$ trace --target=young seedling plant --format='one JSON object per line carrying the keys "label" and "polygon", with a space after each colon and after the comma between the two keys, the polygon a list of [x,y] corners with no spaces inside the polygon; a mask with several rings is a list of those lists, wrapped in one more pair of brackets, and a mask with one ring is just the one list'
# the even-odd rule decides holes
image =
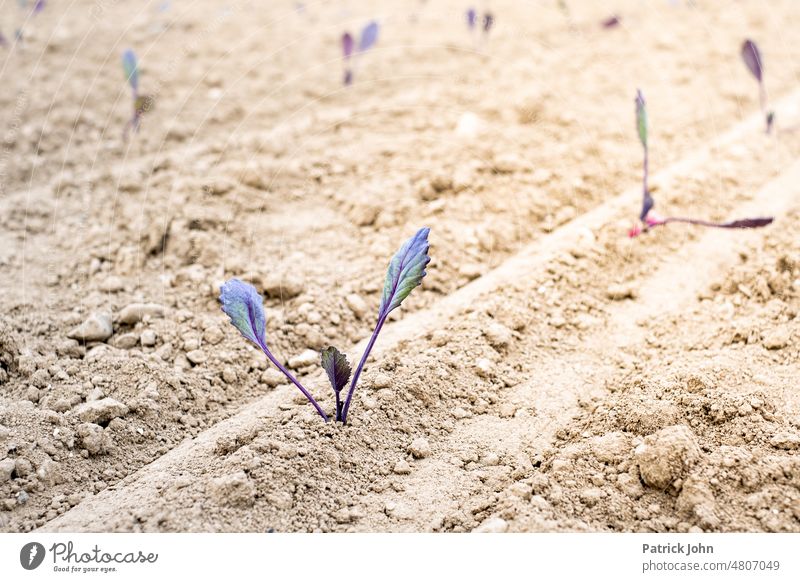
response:
{"label": "young seedling plant", "polygon": [[649,161],[648,136],[648,119],[645,99],[641,90],[637,90],[635,102],[636,114],[636,122],[639,139],[643,147],[643,201],[642,208],[639,218],[641,225],[634,226],[629,232],[629,236],[632,238],[653,228],[671,223],[685,223],[707,227],[733,229],[754,228],[766,226],[773,222],[773,217],[746,218],[724,222],[714,222],[700,219],[680,217],[670,217],[662,218],[653,213],[655,202],[648,187]]}
{"label": "young seedling plant", "polygon": [[742,58],[745,64],[751,73],[756,79],[759,85],[759,99],[761,110],[765,117],[766,125],[766,133],[770,133],[774,123],[774,111],[768,110],[768,100],[763,77],[763,62],[759,48],[754,41],[747,39],[742,43],[741,54]]}
{"label": "young seedling plant", "polygon": [[139,94],[139,74],[137,57],[131,49],[127,49],[122,56],[123,71],[132,91],[133,105],[133,111],[132,116],[125,127],[124,136],[127,137],[131,131],[138,132],[143,114],[151,110],[154,105],[154,100],[151,96]]}
{"label": "young seedling plant", "polygon": [[[385,280],[375,328],[351,379],[351,367],[345,355],[332,345],[321,351],[321,364],[327,375],[333,389],[335,400],[335,420],[346,423],[353,396],[363,368],[390,313],[399,306],[415,287],[419,286],[426,274],[426,267],[430,260],[428,237],[430,228],[422,228],[403,244],[390,261]],[[322,418],[328,423],[330,417],[310,393],[269,350],[266,340],[266,324],[262,297],[253,286],[237,279],[231,279],[222,285],[220,298],[222,309],[228,316],[231,322],[246,339],[254,343],[266,356],[304,395]],[[349,380],[350,386],[343,400],[342,393]]]}
{"label": "young seedling plant", "polygon": [[355,38],[347,31],[341,37],[343,54],[344,73],[344,77],[343,81],[345,86],[351,85],[353,81],[355,69],[356,59],[362,54],[369,50],[377,41],[380,29],[377,21],[370,21],[362,30],[356,51]]}

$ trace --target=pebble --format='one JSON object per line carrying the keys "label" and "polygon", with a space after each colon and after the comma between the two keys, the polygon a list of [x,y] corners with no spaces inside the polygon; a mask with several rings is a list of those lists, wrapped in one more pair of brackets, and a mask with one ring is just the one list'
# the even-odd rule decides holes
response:
{"label": "pebble", "polygon": [[277,369],[270,367],[262,373],[260,381],[270,387],[274,387],[287,381],[286,377],[279,371]]}
{"label": "pebble", "polygon": [[128,413],[128,407],[113,398],[104,398],[102,399],[84,403],[76,409],[76,415],[84,422],[99,424],[108,422],[113,419],[124,416]]}
{"label": "pebble", "polygon": [[212,345],[216,345],[223,339],[224,335],[222,331],[216,326],[211,326],[204,331],[203,336],[204,341]]}
{"label": "pebble", "polygon": [[32,474],[34,470],[31,462],[25,458],[21,457],[16,459],[15,464],[14,471],[18,477],[26,477]]}
{"label": "pebble", "polygon": [[508,402],[503,402],[498,409],[498,413],[501,418],[510,418],[514,416],[517,411],[517,407],[514,403]]}
{"label": "pebble", "polygon": [[288,366],[293,369],[298,369],[318,364],[320,360],[319,354],[314,350],[308,349],[289,359]]}
{"label": "pebble", "polygon": [[201,365],[207,361],[207,356],[204,350],[198,349],[190,351],[186,354],[187,359],[194,365]]}
{"label": "pebble", "polygon": [[111,337],[113,333],[113,329],[111,317],[108,313],[96,313],[91,315],[80,325],[69,332],[68,337],[75,340],[87,342],[100,341],[104,341]]}
{"label": "pebble", "polygon": [[431,447],[428,441],[424,437],[420,437],[411,442],[407,452],[411,453],[414,458],[419,459],[425,458],[431,455]]}
{"label": "pebble", "polygon": [[611,300],[615,301],[619,301],[627,299],[635,299],[637,295],[635,287],[630,283],[624,283],[622,284],[614,284],[609,286],[606,290],[606,297]]}
{"label": "pebble", "polygon": [[235,369],[227,365],[222,372],[222,376],[223,380],[226,384],[230,384],[234,383],[237,379],[237,375]]}
{"label": "pebble", "polygon": [[51,484],[57,479],[58,471],[58,464],[47,457],[39,466],[36,471],[36,474],[40,481],[47,484]]}
{"label": "pebble", "polygon": [[88,451],[90,455],[98,455],[106,453],[109,449],[111,445],[111,439],[101,426],[93,423],[84,423],[77,426],[76,431],[80,440],[80,444]]}
{"label": "pebble", "polygon": [[789,344],[791,337],[791,329],[787,326],[778,326],[764,331],[762,337],[762,345],[767,349],[772,350],[776,350],[784,348]]}
{"label": "pebble", "polygon": [[130,349],[136,346],[139,341],[139,337],[134,333],[126,333],[117,337],[114,342],[115,346],[122,349]]}
{"label": "pebble", "polygon": [[35,403],[39,401],[40,395],[40,390],[34,386],[30,386],[25,393],[25,399]]}
{"label": "pebble", "polygon": [[504,348],[512,341],[512,333],[510,329],[503,325],[497,322],[493,322],[487,326],[487,327],[483,332],[491,346],[495,348]]}
{"label": "pebble", "polygon": [[489,360],[485,358],[480,358],[476,361],[475,368],[478,376],[486,378],[491,376],[494,368],[494,364]]}
{"label": "pebble", "polygon": [[775,434],[770,441],[771,446],[781,449],[790,450],[800,449],[800,437],[799,435],[786,432]]}
{"label": "pebble", "polygon": [[15,463],[13,459],[6,458],[0,461],[0,484],[4,483],[10,480],[15,468]]}
{"label": "pebble", "polygon": [[372,386],[376,389],[390,388],[392,382],[391,377],[387,374],[381,372],[377,372],[372,378]]}
{"label": "pebble", "polygon": [[606,463],[618,463],[628,455],[632,447],[628,438],[623,432],[610,432],[600,436],[592,437],[589,442],[590,449],[594,456],[600,461]]}
{"label": "pebble", "polygon": [[244,471],[238,471],[238,472],[213,479],[210,483],[210,493],[212,498],[221,506],[234,506],[243,507],[252,506],[255,502],[255,487],[253,483]]}
{"label": "pebble", "polygon": [[304,286],[302,280],[293,275],[288,275],[284,276],[277,274],[270,274],[263,277],[261,281],[261,286],[264,292],[268,297],[288,299],[300,295],[304,290]]}
{"label": "pebble", "polygon": [[499,517],[494,516],[488,518],[472,531],[474,533],[505,533],[508,529],[509,525],[505,520]]}
{"label": "pebble", "polygon": [[146,347],[150,347],[155,346],[156,342],[156,332],[150,329],[146,329],[141,333],[140,340],[141,345]]}
{"label": "pebble", "polygon": [[165,312],[165,308],[161,305],[153,303],[132,303],[123,308],[119,316],[120,322],[130,325],[137,323],[146,317],[155,318],[164,316]]}
{"label": "pebble", "polygon": [[86,350],[76,339],[65,339],[57,344],[56,348],[56,352],[59,356],[75,358],[79,359],[84,357]]}
{"label": "pebble", "polygon": [[353,293],[346,296],[345,300],[348,307],[358,319],[363,319],[368,312],[368,307],[365,301],[358,295]]}
{"label": "pebble", "polygon": [[693,464],[700,459],[700,450],[690,429],[684,425],[675,425],[663,429],[653,434],[646,436],[643,442],[635,449],[635,456],[642,479],[647,485],[659,489],[665,489],[682,477]]}
{"label": "pebble", "polygon": [[400,475],[406,475],[410,474],[412,470],[410,464],[405,460],[400,460],[394,465],[393,470],[394,473]]}
{"label": "pebble", "polygon": [[585,489],[578,494],[582,504],[588,507],[592,507],[598,503],[604,496],[603,491],[598,488],[594,487]]}

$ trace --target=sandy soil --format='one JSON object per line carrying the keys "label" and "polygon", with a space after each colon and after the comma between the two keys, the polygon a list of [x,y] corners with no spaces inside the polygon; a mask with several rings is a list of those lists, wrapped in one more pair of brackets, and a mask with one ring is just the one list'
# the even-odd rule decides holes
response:
{"label": "sandy soil", "polygon": [[[466,4],[449,0],[369,2],[285,2],[190,1],[138,2],[58,1],[23,25],[24,43],[0,50],[2,153],[0,168],[0,531],[101,531],[800,531],[800,240],[796,226],[800,217],[800,47],[792,42],[800,16],[795,0],[673,3],[615,0],[621,27],[603,30],[609,3],[572,2],[568,19],[553,2],[492,1],[497,26],[488,42],[476,42],[462,21]],[[355,359],[370,334],[388,257],[423,224],[432,228],[429,274],[388,325],[366,369],[347,426],[324,424],[298,392],[228,325],[216,299],[220,282],[233,276],[252,282],[266,297],[268,340],[283,361],[334,343]],[[638,86],[646,92],[650,114],[652,183],[661,210],[716,219],[774,213],[776,224],[759,231],[729,232],[674,226],[631,240],[625,235],[638,214],[641,149],[634,130],[633,95]],[[131,103],[118,58],[128,46],[140,55],[142,91],[157,98],[134,140],[121,139]],[[354,85],[343,89],[338,39],[344,29],[357,30],[374,16],[383,24],[378,46],[359,61]],[[756,85],[738,58],[739,45],[747,35],[758,41],[765,58],[767,88],[777,113],[778,135],[764,135]],[[295,370],[329,410],[334,401],[321,372],[298,359]],[[20,21],[16,4],[8,1],[0,25],[7,38]],[[111,323],[106,339],[78,340],[88,324],[101,333]]]}

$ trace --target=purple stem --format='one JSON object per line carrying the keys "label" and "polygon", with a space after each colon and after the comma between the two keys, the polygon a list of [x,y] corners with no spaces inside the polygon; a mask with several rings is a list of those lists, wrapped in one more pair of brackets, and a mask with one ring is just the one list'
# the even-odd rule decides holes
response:
{"label": "purple stem", "polygon": [[268,358],[291,382],[297,386],[315,408],[325,422],[329,422],[329,417],[322,409],[313,397],[299,382],[271,353],[264,343],[259,346]]}
{"label": "purple stem", "polygon": [[355,389],[363,367],[367,359],[386,320],[388,313],[387,313],[380,316],[374,331],[357,367],[351,383],[342,413],[342,422],[346,424],[347,415]]}
{"label": "purple stem", "polygon": [[643,167],[643,194],[646,196],[649,191],[648,188],[649,166],[649,155],[648,148],[645,144],[644,148]]}

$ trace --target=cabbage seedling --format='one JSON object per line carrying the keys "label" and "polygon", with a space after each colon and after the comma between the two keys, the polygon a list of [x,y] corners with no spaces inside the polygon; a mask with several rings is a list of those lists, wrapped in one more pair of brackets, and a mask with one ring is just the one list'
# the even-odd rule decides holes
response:
{"label": "cabbage seedling", "polygon": [[635,101],[636,115],[636,123],[638,135],[643,148],[643,169],[642,208],[639,218],[642,224],[633,227],[628,233],[631,238],[635,237],[651,228],[677,222],[716,228],[754,228],[766,226],[773,222],[773,217],[764,217],[740,219],[724,222],[713,222],[699,219],[679,217],[670,217],[662,218],[657,216],[652,212],[655,202],[648,187],[648,176],[649,172],[648,161],[648,122],[646,104],[642,91],[638,89]]}
{"label": "cabbage seedling", "polygon": [[774,111],[768,111],[768,101],[763,78],[763,61],[760,52],[756,43],[747,38],[743,43],[741,50],[742,59],[749,70],[759,83],[759,98],[761,110],[765,117],[766,123],[766,132],[770,134],[774,121]]}
{"label": "cabbage seedling", "polygon": [[[419,286],[426,274],[425,269],[430,260],[428,238],[429,228],[421,228],[414,236],[407,240],[390,261],[385,280],[375,328],[351,380],[351,368],[346,356],[334,347],[329,347],[321,351],[321,364],[327,375],[333,389],[335,398],[335,419],[345,424],[355,390],[362,370],[390,313],[399,306],[415,287]],[[222,285],[220,298],[222,309],[242,335],[262,350],[266,356],[303,394],[326,422],[331,418],[308,391],[269,350],[266,340],[266,320],[263,308],[263,299],[252,285],[232,278]],[[350,384],[346,399],[342,400],[342,393],[349,380]]]}
{"label": "cabbage seedling", "polygon": [[154,100],[151,96],[139,94],[139,75],[138,62],[135,54],[131,49],[127,49],[122,56],[122,61],[123,69],[126,79],[131,87],[133,100],[133,111],[132,116],[125,128],[125,136],[127,137],[129,131],[138,132],[142,115],[153,108],[154,104]]}
{"label": "cabbage seedling", "polygon": [[357,52],[355,49],[355,39],[349,32],[345,32],[342,36],[342,46],[344,62],[344,84],[349,85],[353,83],[355,65],[355,61],[358,56],[371,48],[377,41],[379,33],[379,24],[375,21],[371,21],[363,28],[359,39]]}

